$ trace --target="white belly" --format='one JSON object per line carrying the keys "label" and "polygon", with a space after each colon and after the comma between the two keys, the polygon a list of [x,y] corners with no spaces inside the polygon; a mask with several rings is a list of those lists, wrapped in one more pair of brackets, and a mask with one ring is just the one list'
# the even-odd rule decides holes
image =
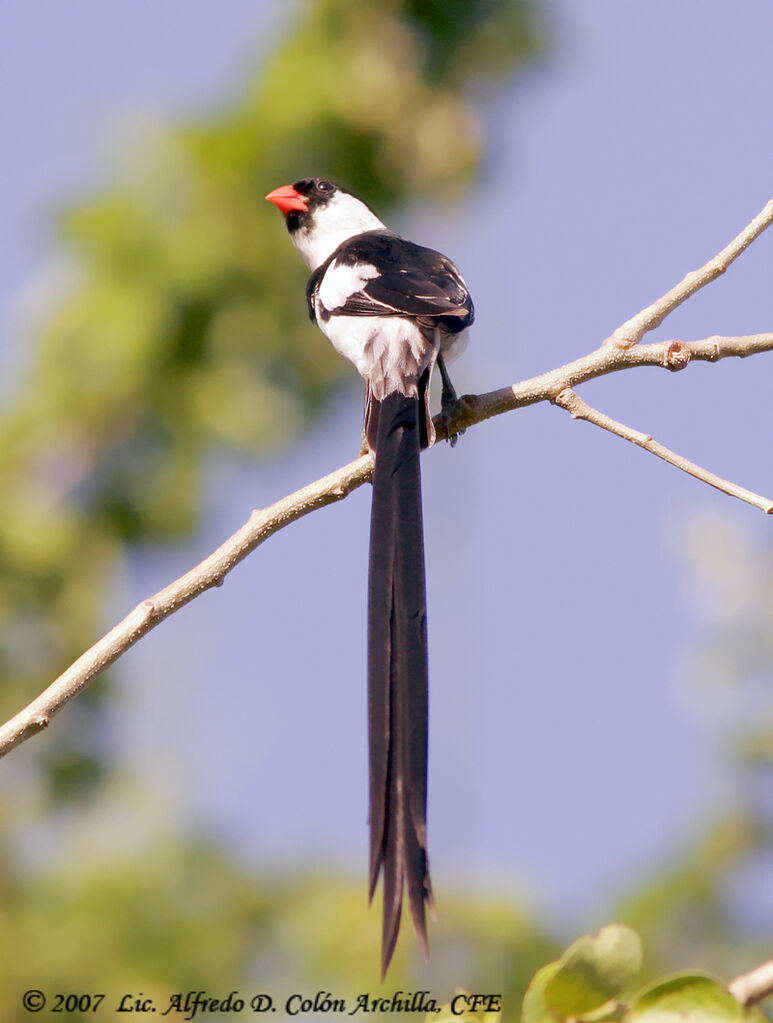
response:
{"label": "white belly", "polygon": [[429,341],[413,321],[399,317],[345,316],[332,315],[327,321],[318,318],[318,324],[339,353],[353,363],[360,374],[369,384],[374,395],[378,400],[395,391],[407,394],[418,394],[418,381],[425,369],[434,364],[440,339]]}

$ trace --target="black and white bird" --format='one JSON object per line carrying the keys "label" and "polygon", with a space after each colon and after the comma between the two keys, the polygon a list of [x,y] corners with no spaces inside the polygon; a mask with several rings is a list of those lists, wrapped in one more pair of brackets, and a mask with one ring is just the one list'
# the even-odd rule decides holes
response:
{"label": "black and white bird", "polygon": [[326,179],[309,178],[273,190],[266,198],[282,211],[293,243],[311,272],[307,288],[308,313],[340,354],[351,361],[365,381],[364,439],[374,456],[368,595],[368,700],[370,792],[370,899],[383,868],[382,976],[386,973],[398,936],[404,886],[420,943],[427,955],[425,907],[432,904],[426,833],[428,718],[428,665],[426,623],[426,594],[419,453],[436,439],[429,407],[429,382],[436,364],[443,380],[442,408],[448,416],[456,400],[443,360],[462,348],[474,316],[473,303],[456,265],[443,254],[412,243],[389,230],[362,200]]}

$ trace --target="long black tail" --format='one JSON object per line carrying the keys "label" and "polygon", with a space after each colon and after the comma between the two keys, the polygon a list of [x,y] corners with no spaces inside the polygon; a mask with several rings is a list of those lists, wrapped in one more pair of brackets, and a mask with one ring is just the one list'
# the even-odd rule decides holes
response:
{"label": "long black tail", "polygon": [[370,801],[370,895],[372,899],[382,865],[384,899],[382,945],[382,978],[387,971],[398,937],[404,884],[407,888],[414,927],[427,955],[425,905],[432,900],[426,846],[428,715],[428,673],[426,623],[426,597],[419,452],[426,443],[423,400],[394,393],[379,401],[371,398],[365,431],[375,452],[370,545],[368,630]]}

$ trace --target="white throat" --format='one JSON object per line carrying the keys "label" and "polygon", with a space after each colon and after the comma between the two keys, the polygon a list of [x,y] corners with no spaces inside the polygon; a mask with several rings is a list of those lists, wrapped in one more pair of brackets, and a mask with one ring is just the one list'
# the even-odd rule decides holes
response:
{"label": "white throat", "polygon": [[324,262],[338,246],[348,239],[368,230],[382,229],[386,227],[365,204],[355,197],[340,191],[327,204],[316,211],[308,228],[300,228],[291,234],[291,240],[309,269],[314,270]]}

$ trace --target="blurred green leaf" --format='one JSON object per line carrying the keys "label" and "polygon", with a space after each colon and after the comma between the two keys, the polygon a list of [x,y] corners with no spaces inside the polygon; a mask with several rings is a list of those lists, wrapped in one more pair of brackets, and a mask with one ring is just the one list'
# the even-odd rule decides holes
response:
{"label": "blurred green leaf", "polygon": [[708,974],[693,972],[683,972],[655,982],[638,994],[632,1004],[626,1017],[626,1023],[724,1023],[746,1020],[755,1023],[764,1023],[765,1017],[757,1009],[745,1010],[720,981]]}
{"label": "blurred green leaf", "polygon": [[627,926],[613,924],[603,927],[596,936],[585,935],[573,943],[559,960],[558,968],[545,987],[545,999],[550,1011],[562,1017],[583,1015],[602,1006],[611,999],[618,997],[642,967],[642,949],[640,937]]}
{"label": "blurred green leaf", "polygon": [[546,990],[547,986],[559,970],[560,962],[553,962],[544,966],[536,972],[527,989],[523,999],[521,1019],[523,1023],[556,1023],[556,1017],[548,1005],[546,998]]}

